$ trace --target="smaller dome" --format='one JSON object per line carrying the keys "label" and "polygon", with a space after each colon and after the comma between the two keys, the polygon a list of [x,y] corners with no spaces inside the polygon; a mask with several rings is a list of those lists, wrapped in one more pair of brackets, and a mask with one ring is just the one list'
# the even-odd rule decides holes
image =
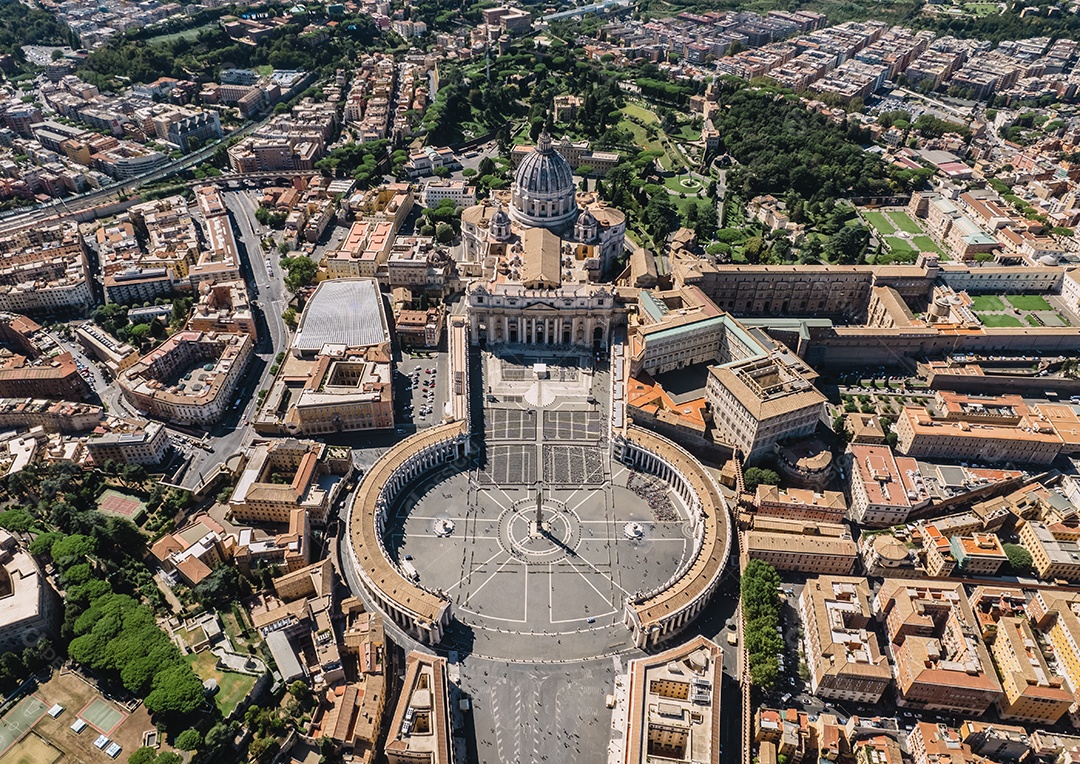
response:
{"label": "smaller dome", "polygon": [[489,224],[491,227],[502,226],[509,226],[511,222],[508,214],[500,203],[491,218]]}
{"label": "smaller dome", "polygon": [[586,208],[579,219],[579,223],[584,226],[592,226],[597,225],[597,220],[589,208]]}

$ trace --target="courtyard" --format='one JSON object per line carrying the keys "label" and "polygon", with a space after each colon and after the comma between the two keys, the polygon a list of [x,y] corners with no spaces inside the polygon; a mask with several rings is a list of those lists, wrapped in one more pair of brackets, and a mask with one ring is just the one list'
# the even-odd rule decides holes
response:
{"label": "courtyard", "polygon": [[892,254],[913,262],[919,252],[934,252],[945,260],[949,259],[942,250],[925,232],[919,223],[904,210],[897,208],[876,210],[870,209],[860,209],[860,214]]}
{"label": "courtyard", "polygon": [[990,327],[1069,327],[1071,323],[1064,312],[1054,305],[1060,298],[1055,295],[1046,296],[1034,294],[993,295],[983,294],[973,297],[972,309],[985,326]]}

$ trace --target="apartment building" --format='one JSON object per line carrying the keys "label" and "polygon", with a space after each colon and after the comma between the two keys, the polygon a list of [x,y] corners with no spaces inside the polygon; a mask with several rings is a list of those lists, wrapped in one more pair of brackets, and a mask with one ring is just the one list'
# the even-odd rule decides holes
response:
{"label": "apartment building", "polygon": [[69,352],[52,352],[55,348],[53,340],[43,331],[41,326],[28,317],[10,313],[0,313],[0,397],[28,397],[39,396],[76,401],[85,400],[88,390],[79,373],[75,360]]}
{"label": "apartment building", "polygon": [[157,422],[111,419],[103,425],[99,425],[86,441],[86,449],[96,465],[100,465],[107,461],[144,465],[156,465],[163,461],[171,445],[168,432],[164,426]]}
{"label": "apartment building", "polygon": [[872,594],[866,579],[834,576],[821,576],[807,581],[799,598],[799,611],[804,633],[805,656],[810,675],[811,692],[816,696],[872,704],[878,703],[892,679],[892,675],[886,658],[879,648],[872,624],[873,614],[871,604]]}
{"label": "apartment building", "polygon": [[257,329],[244,280],[237,280],[212,284],[207,281],[200,283],[198,289],[198,299],[186,327],[192,331],[244,334],[257,342]]}
{"label": "apartment building", "polygon": [[324,261],[327,277],[331,279],[346,278],[375,278],[381,266],[386,264],[394,239],[393,233],[395,229],[393,221],[358,221],[354,222],[349,232],[335,251],[327,254]]}
{"label": "apartment building", "polygon": [[15,313],[83,313],[94,304],[83,237],[74,220],[20,229],[0,235],[0,310]]}
{"label": "apartment building", "polygon": [[313,524],[324,524],[329,508],[352,469],[351,455],[347,449],[310,441],[288,438],[269,442],[258,442],[252,448],[246,465],[229,500],[230,509],[235,519],[245,522],[288,523],[293,510],[305,509]]}
{"label": "apartment building", "polygon": [[956,534],[950,538],[950,553],[956,561],[959,573],[968,576],[997,576],[1002,567],[1008,563],[1008,558],[997,535],[992,533],[977,533],[970,536]]}
{"label": "apartment building", "polygon": [[904,406],[894,428],[899,437],[898,450],[908,456],[918,458],[937,458],[989,463],[1049,464],[1057,457],[1063,447],[1063,441],[1050,423],[1024,410],[1011,421],[986,416],[971,407],[961,416],[928,414],[923,407]]}
{"label": "apartment building", "polygon": [[777,486],[761,484],[757,487],[754,501],[756,514],[794,520],[837,524],[843,521],[847,512],[847,505],[842,493],[828,490],[819,492],[800,488],[781,488]]}
{"label": "apartment building", "polygon": [[451,690],[447,672],[447,662],[444,658],[413,651],[406,656],[403,686],[389,726],[384,751],[388,764],[415,764],[420,761],[429,764],[451,764],[455,761],[450,696]]}
{"label": "apartment building", "polygon": [[1018,522],[1018,535],[1023,546],[1031,553],[1035,570],[1039,577],[1048,580],[1062,580],[1070,582],[1080,582],[1080,545],[1075,528],[1067,528],[1057,524],[1052,525],[1033,519]]}
{"label": "apartment building", "polygon": [[1080,688],[1080,593],[1051,589],[1038,589],[1027,604],[1026,612],[1034,629],[1038,631],[1053,650],[1055,661],[1053,672],[1066,678],[1069,689]]}
{"label": "apartment building", "polygon": [[458,206],[473,206],[477,200],[475,187],[468,185],[465,181],[444,179],[425,182],[421,190],[421,202],[425,208],[436,208],[444,199],[450,199]]}
{"label": "apartment building", "polygon": [[898,705],[921,710],[980,716],[1000,697],[1002,691],[986,647],[979,636],[977,620],[972,612],[962,585],[939,582],[885,579],[873,603],[878,617],[884,623],[887,636],[887,649],[891,653]]}
{"label": "apartment building", "polygon": [[119,386],[126,400],[134,406],[152,416],[180,424],[207,426],[217,422],[224,414],[232,402],[231,395],[242,376],[253,351],[254,343],[248,335],[219,334],[185,330],[177,333],[119,374]]}
{"label": "apartment building", "polygon": [[973,753],[970,746],[962,741],[958,731],[942,723],[935,724],[928,722],[918,721],[908,735],[908,748],[914,764],[979,764],[984,760]]}
{"label": "apartment building", "polygon": [[1032,722],[1054,725],[1077,700],[1065,679],[1052,668],[1044,656],[1035,634],[1026,617],[1003,617],[998,622],[996,633],[991,649],[1002,685],[1003,695],[998,701],[998,709],[1003,719]]}
{"label": "apartment building", "polygon": [[706,388],[706,396],[712,411],[716,439],[736,447],[743,459],[750,461],[771,452],[778,441],[812,435],[821,419],[825,398],[812,384],[812,374],[806,364],[790,353],[774,351],[763,357],[752,358],[710,368]]}
{"label": "apartment building", "polygon": [[33,557],[19,546],[17,539],[5,530],[0,530],[0,652],[17,651],[35,645],[44,637],[54,638],[58,631],[62,617],[63,608],[60,597],[39,568]]}
{"label": "apartment building", "polygon": [[916,477],[918,468],[913,459],[896,458],[887,445],[852,444],[849,448],[847,460],[851,476],[850,481],[851,500],[850,517],[861,525],[872,527],[887,527],[905,522],[910,512],[921,503],[923,498]]}
{"label": "apartment building", "polygon": [[751,528],[742,535],[746,545],[741,551],[745,558],[763,560],[778,570],[788,570],[820,574],[847,575],[854,572],[858,558],[857,546],[847,525],[782,519],[777,517],[754,516]]}
{"label": "apartment building", "polygon": [[628,667],[627,683],[626,718],[615,723],[622,725],[625,742],[622,763],[627,764],[643,764],[661,759],[683,761],[715,761],[720,759],[718,739],[721,716],[720,692],[723,658],[721,647],[706,638],[700,636],[687,643],[655,655],[631,661]]}

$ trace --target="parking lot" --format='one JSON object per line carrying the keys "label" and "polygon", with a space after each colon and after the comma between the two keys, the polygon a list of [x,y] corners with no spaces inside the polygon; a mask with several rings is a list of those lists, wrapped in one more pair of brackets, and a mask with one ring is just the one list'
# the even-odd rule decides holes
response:
{"label": "parking lot", "polygon": [[414,426],[419,429],[437,424],[442,420],[443,409],[448,397],[448,356],[443,350],[418,350],[411,353],[403,350],[395,374],[395,416],[399,426],[410,428]]}

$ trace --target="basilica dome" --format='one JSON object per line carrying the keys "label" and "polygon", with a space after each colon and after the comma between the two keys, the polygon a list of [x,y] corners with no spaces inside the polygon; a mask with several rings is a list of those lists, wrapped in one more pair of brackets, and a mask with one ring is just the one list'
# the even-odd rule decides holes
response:
{"label": "basilica dome", "polygon": [[524,157],[516,171],[511,191],[511,216],[518,222],[526,225],[550,228],[562,226],[575,218],[578,212],[573,174],[570,164],[552,147],[551,138],[546,132],[540,133],[535,150]]}

